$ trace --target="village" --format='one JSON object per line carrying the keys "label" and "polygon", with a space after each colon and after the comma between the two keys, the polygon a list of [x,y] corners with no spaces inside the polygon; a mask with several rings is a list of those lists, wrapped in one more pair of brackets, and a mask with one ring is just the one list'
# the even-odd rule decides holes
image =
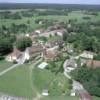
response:
{"label": "village", "polygon": [[100,98],[100,10],[100,6],[80,5],[66,5],[60,4],[62,5],[54,4],[23,4],[0,4],[0,100],[99,100]]}
{"label": "village", "polygon": [[[8,62],[13,62],[14,64],[18,64],[18,65],[26,63],[31,63],[31,65],[34,61],[34,59],[38,59],[37,60],[35,63],[37,62],[36,66],[33,67],[37,67],[42,70],[47,69],[52,71],[53,68],[49,68],[50,63],[53,62],[59,63],[59,61],[62,61],[63,63],[61,67],[62,67],[64,75],[70,80],[73,80],[71,86],[72,84],[72,89],[70,89],[70,96],[74,96],[78,95],[80,96],[80,100],[92,100],[90,95],[89,94],[80,83],[76,81],[71,78],[70,73],[72,71],[78,67],[80,67],[84,65],[85,64],[89,67],[93,66],[94,67],[99,67],[100,63],[100,61],[93,60],[93,56],[96,54],[90,51],[83,51],[79,54],[76,55],[74,49],[72,45],[68,43],[66,45],[65,42],[63,40],[63,34],[67,33],[68,34],[67,30],[63,28],[59,25],[55,25],[51,27],[50,27],[46,30],[42,29],[38,29],[33,32],[25,34],[18,35],[16,36],[18,40],[22,39],[26,37],[26,38],[30,38],[32,41],[32,45],[29,47],[25,48],[25,49],[23,52],[19,50],[18,49],[15,45],[13,48],[13,51],[5,57],[5,60]],[[48,89],[46,89],[42,90],[42,96],[46,96],[50,95]],[[11,69],[2,73],[1,71],[0,76],[7,73],[7,71],[13,70]],[[46,41],[40,38],[43,38],[43,37],[47,39],[47,41]],[[56,72],[60,69],[56,68],[55,71]],[[53,65],[51,64],[51,66],[55,66]],[[11,100],[13,99],[8,99]]]}

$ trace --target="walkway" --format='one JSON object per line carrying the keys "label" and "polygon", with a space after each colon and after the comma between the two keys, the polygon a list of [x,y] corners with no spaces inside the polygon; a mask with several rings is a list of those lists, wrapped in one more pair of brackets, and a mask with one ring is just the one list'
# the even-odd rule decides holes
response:
{"label": "walkway", "polygon": [[15,68],[19,66],[21,64],[14,64],[14,65],[8,68],[1,72],[0,71],[0,76],[4,75],[5,74]]}
{"label": "walkway", "polygon": [[[82,90],[83,91],[89,94],[86,89],[85,89],[81,83],[73,79],[72,78],[68,73],[64,71],[64,75],[69,79],[71,79],[73,81],[72,88],[73,86],[73,90],[75,90],[79,92],[79,94]],[[65,66],[65,64],[63,64],[63,69]],[[67,61],[63,62],[66,63],[66,62]]]}

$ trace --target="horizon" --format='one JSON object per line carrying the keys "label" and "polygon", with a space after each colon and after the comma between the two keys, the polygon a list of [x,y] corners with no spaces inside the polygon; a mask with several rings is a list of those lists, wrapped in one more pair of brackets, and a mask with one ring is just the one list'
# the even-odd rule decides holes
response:
{"label": "horizon", "polygon": [[96,6],[100,5],[100,4],[85,4],[73,3],[36,3],[36,2],[34,3],[26,2],[27,3],[23,2],[19,3],[21,2],[0,2],[0,4],[48,4],[53,5],[51,4],[64,5],[98,5]]}
{"label": "horizon", "polygon": [[29,0],[0,0],[0,3],[13,3],[11,4],[16,3],[31,3],[36,4],[34,3],[39,4],[75,4],[88,5],[100,5],[100,1],[98,0],[87,0],[89,1],[85,0],[72,0],[74,1],[66,0],[68,1],[64,0],[57,0],[59,1],[53,0],[40,0],[42,1],[38,0],[33,0],[35,1]]}

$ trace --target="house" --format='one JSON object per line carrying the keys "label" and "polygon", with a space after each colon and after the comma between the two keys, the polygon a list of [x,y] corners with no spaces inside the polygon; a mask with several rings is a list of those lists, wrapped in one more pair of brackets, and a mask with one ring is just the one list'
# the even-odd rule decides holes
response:
{"label": "house", "polygon": [[55,48],[49,48],[45,49],[42,55],[45,60],[55,60],[57,58],[58,54],[58,50],[54,47]]}
{"label": "house", "polygon": [[22,52],[20,51],[15,47],[14,46],[13,52],[9,54],[6,58],[7,61],[11,62],[16,61],[22,56]]}
{"label": "house", "polygon": [[71,46],[68,46],[63,48],[63,52],[73,53],[74,50],[73,49]]}
{"label": "house", "polygon": [[61,28],[60,25],[52,25],[54,26],[49,26],[47,29],[48,32],[56,30]]}
{"label": "house", "polygon": [[74,89],[72,89],[70,95],[71,96],[75,96],[76,94]]}
{"label": "house", "polygon": [[39,45],[35,45],[31,47],[26,48],[25,52],[25,56],[26,60],[29,60],[33,54],[38,53],[40,53],[44,51],[44,50],[43,46],[38,44]]}
{"label": "house", "polygon": [[96,60],[87,60],[86,63],[87,66],[90,67],[95,68],[100,67],[100,61]]}
{"label": "house", "polygon": [[79,92],[79,94],[80,100],[92,100],[92,98],[88,92],[82,91],[83,92]]}
{"label": "house", "polygon": [[77,66],[77,65],[76,61],[72,58],[71,59],[67,59],[64,63],[63,67],[65,72],[70,72],[76,68]]}
{"label": "house", "polygon": [[61,39],[55,39],[57,40],[52,40],[51,42],[51,40],[46,43],[46,47],[51,48],[57,46],[59,47],[59,45],[64,45],[64,41]]}
{"label": "house", "polygon": [[45,30],[41,28],[42,29],[39,29],[35,30],[35,33],[39,34],[44,33]]}
{"label": "house", "polygon": [[57,35],[62,37],[65,32],[67,32],[66,29],[58,29],[50,31],[46,31],[40,36],[48,37]]}
{"label": "house", "polygon": [[25,33],[25,37],[30,37],[30,34],[28,32],[26,35]]}
{"label": "house", "polygon": [[93,53],[89,51],[83,51],[83,53],[79,55],[80,57],[89,59],[93,59],[94,53]]}

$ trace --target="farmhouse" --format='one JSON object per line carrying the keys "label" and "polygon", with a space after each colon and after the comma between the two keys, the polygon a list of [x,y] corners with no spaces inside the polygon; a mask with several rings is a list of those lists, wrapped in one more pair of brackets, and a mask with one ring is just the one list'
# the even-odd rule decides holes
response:
{"label": "farmhouse", "polygon": [[47,48],[49,49],[45,49],[45,51],[43,53],[43,58],[46,60],[55,60],[57,58],[58,54],[58,50],[55,48]]}
{"label": "farmhouse", "polygon": [[42,29],[39,29],[35,30],[35,33],[39,34],[44,33],[45,30],[41,28]]}
{"label": "farmhouse", "polygon": [[94,54],[91,52],[87,51],[83,51],[82,55],[81,53],[80,56],[81,57],[89,59],[93,59]]}
{"label": "farmhouse", "polygon": [[16,61],[22,56],[22,52],[20,51],[15,47],[14,46],[13,52],[6,57],[6,60],[10,62]]}
{"label": "farmhouse", "polygon": [[61,39],[58,40],[57,38],[56,40],[52,40],[51,42],[51,40],[46,43],[46,47],[50,48],[61,45],[64,45],[64,41]]}
{"label": "farmhouse", "polygon": [[28,61],[30,59],[32,55],[36,53],[40,53],[44,51],[44,49],[42,45],[37,45],[30,47],[26,48],[25,53],[25,57]]}
{"label": "farmhouse", "polygon": [[77,64],[75,60],[71,58],[72,59],[67,59],[64,63],[63,68],[64,66],[64,71],[66,72],[70,72],[76,68],[77,66]]}
{"label": "farmhouse", "polygon": [[56,29],[58,30],[46,31],[42,34],[41,35],[41,36],[48,37],[57,35],[62,37],[65,32],[67,32],[66,29]]}

